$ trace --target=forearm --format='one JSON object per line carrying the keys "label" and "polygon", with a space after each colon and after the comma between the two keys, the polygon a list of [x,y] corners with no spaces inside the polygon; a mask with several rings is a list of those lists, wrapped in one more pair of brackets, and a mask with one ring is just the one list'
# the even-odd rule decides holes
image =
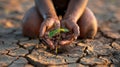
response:
{"label": "forearm", "polygon": [[57,15],[54,8],[53,4],[51,0],[35,0],[35,3],[38,10],[44,19],[49,18],[57,18]]}
{"label": "forearm", "polygon": [[88,1],[89,0],[71,0],[68,6],[68,8],[65,15],[63,19],[69,19],[75,21],[73,22],[77,22],[79,18],[80,18],[84,11],[87,5]]}

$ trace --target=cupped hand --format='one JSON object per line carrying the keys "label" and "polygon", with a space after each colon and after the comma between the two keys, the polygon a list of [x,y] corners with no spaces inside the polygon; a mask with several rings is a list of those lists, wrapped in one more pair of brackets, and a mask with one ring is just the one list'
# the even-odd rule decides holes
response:
{"label": "cupped hand", "polygon": [[[69,34],[65,36],[65,37],[69,38],[68,39],[60,41],[61,46],[62,45],[66,45],[69,44],[75,40],[77,39],[77,38],[80,34],[79,27],[75,21],[67,19],[65,19],[61,21],[61,24],[63,28],[67,28],[71,31],[69,32],[72,32],[72,34]],[[68,36],[69,37],[67,37],[67,36]]]}
{"label": "cupped hand", "polygon": [[53,41],[49,38],[47,38],[45,37],[45,33],[49,31],[50,29],[54,28],[55,29],[60,28],[60,21],[58,19],[52,18],[48,18],[44,20],[41,25],[40,30],[40,35],[39,33],[40,38],[45,38],[46,42],[47,42],[51,49],[54,49]]}

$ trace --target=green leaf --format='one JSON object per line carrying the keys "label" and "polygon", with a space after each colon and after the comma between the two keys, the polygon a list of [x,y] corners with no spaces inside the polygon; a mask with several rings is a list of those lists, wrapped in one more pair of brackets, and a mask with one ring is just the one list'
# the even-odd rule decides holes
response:
{"label": "green leaf", "polygon": [[69,30],[65,28],[59,28],[61,29],[56,29],[52,31],[49,32],[49,36],[50,38],[56,35],[57,34],[59,34],[61,32],[69,32]]}
{"label": "green leaf", "polygon": [[60,28],[60,32],[69,32],[69,30],[65,28]]}
{"label": "green leaf", "polygon": [[49,32],[49,37],[52,37],[61,32],[60,31],[59,29],[55,29],[55,30]]}

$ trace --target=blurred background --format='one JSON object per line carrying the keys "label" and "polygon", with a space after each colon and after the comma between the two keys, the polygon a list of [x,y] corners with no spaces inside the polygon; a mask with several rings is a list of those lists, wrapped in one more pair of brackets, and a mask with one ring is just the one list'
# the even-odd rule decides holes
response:
{"label": "blurred background", "polygon": [[[101,31],[113,31],[110,33],[114,33],[112,32],[116,33],[117,36],[120,32],[120,0],[89,0],[88,6],[95,14],[98,20],[99,28],[102,28]],[[5,32],[6,29],[14,29],[21,30],[21,21],[26,11],[33,6],[34,6],[34,0],[0,0],[0,33]],[[107,29],[106,27],[107,25]]]}

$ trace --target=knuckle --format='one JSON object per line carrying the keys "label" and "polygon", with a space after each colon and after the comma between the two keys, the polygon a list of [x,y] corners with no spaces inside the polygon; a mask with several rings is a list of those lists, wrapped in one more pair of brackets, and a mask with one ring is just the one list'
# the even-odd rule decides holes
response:
{"label": "knuckle", "polygon": [[44,25],[42,26],[47,26],[49,24],[46,22],[41,23]]}
{"label": "knuckle", "polygon": [[60,24],[61,23],[57,22],[56,25],[60,26]]}

